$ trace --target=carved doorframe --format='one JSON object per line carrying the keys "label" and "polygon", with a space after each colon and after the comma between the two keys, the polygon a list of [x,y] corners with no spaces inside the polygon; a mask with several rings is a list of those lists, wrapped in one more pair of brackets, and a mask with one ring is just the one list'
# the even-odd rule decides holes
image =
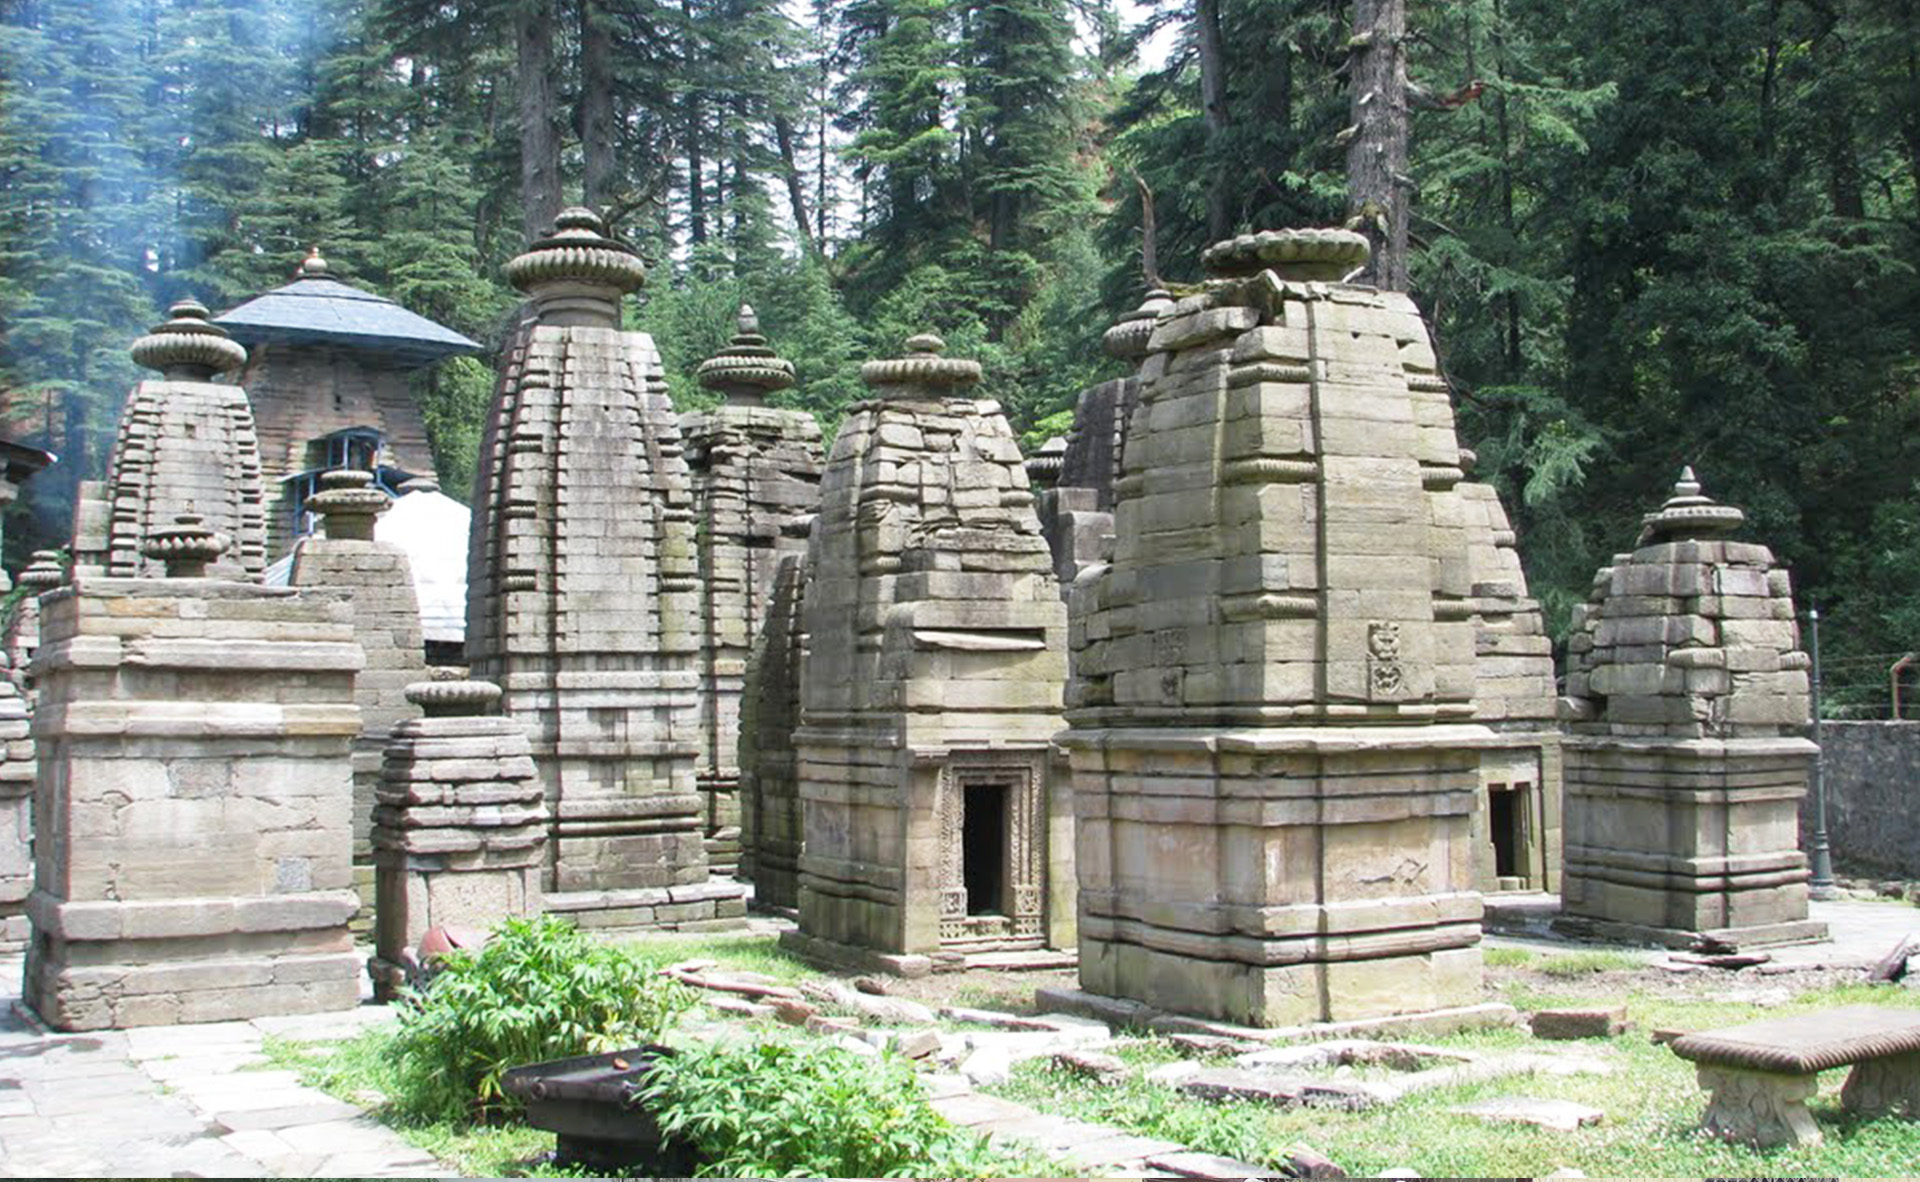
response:
{"label": "carved doorframe", "polygon": [[1039,943],[1045,936],[1046,869],[1043,752],[977,751],[951,753],[939,768],[936,802],[939,836],[939,936],[942,943],[972,943],[984,939],[969,922],[964,871],[965,796],[968,785],[997,784],[1006,786],[1008,826],[1004,894],[1008,905],[1006,942]]}

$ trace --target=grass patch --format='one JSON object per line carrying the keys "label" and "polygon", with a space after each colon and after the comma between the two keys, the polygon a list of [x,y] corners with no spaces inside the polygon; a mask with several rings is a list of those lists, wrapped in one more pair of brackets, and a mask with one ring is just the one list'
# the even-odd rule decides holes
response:
{"label": "grass patch", "polygon": [[553,1135],[518,1124],[478,1125],[457,1121],[406,1119],[393,1106],[386,1090],[395,1084],[393,1032],[374,1028],[345,1043],[305,1043],[270,1037],[263,1042],[262,1053],[274,1067],[298,1072],[302,1081],[340,1099],[365,1106],[411,1145],[429,1153],[463,1177],[523,1177],[566,1176],[546,1160],[554,1147]]}
{"label": "grass patch", "polygon": [[1483,946],[1483,962],[1487,968],[1515,968],[1530,965],[1536,960],[1536,954],[1532,951],[1524,948],[1509,946]]}
{"label": "grass patch", "polygon": [[1555,978],[1575,978],[1598,972],[1633,970],[1643,966],[1643,959],[1630,953],[1612,950],[1585,950],[1549,955],[1536,966],[1536,971]]}
{"label": "grass patch", "polygon": [[627,954],[653,970],[684,961],[703,959],[716,961],[723,970],[760,973],[786,984],[794,985],[825,975],[804,961],[779,948],[777,936],[740,933],[663,933],[639,937],[622,945]]}
{"label": "grass patch", "polygon": [[[1909,991],[1843,986],[1803,992],[1780,1003],[1729,1004],[1709,998],[1673,998],[1634,993],[1625,998],[1635,1028],[1616,1038],[1583,1042],[1576,1053],[1603,1059],[1613,1068],[1610,1075],[1512,1077],[1414,1095],[1393,1106],[1360,1113],[1323,1109],[1275,1110],[1252,1104],[1206,1104],[1135,1077],[1114,1086],[1089,1083],[1040,1061],[1022,1063],[996,1093],[1054,1114],[1108,1124],[1265,1165],[1277,1165],[1293,1145],[1313,1147],[1359,1177],[1407,1166],[1428,1177],[1536,1177],[1567,1166],[1594,1176],[1911,1176],[1920,1162],[1920,1123],[1897,1118],[1857,1121],[1840,1110],[1838,1095],[1846,1071],[1827,1072],[1813,1110],[1827,1141],[1817,1148],[1758,1150],[1726,1144],[1701,1134],[1697,1122],[1707,1099],[1695,1082],[1693,1067],[1646,1037],[1653,1028],[1705,1029],[1818,1008],[1865,1002],[1920,1010],[1920,997]],[[1607,1114],[1600,1125],[1570,1133],[1484,1123],[1449,1111],[1455,1106],[1502,1095],[1567,1099],[1594,1106]],[[1522,1030],[1465,1032],[1425,1041],[1472,1051],[1541,1050]],[[1121,1047],[1119,1056],[1140,1070],[1182,1056],[1165,1040],[1147,1039]]]}

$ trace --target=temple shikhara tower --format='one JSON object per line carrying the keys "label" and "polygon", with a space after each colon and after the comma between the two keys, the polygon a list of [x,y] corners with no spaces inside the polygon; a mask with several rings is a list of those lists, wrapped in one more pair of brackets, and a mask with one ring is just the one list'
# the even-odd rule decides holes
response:
{"label": "temple shikhara tower", "polygon": [[571,208],[559,216],[554,231],[508,264],[508,279],[530,297],[532,308],[507,348],[483,442],[473,504],[466,646],[474,676],[500,685],[506,713],[525,724],[552,821],[545,909],[602,929],[668,926],[740,915],[743,892],[732,882],[710,882],[695,773],[700,751],[698,586],[691,487],[680,434],[653,341],[620,328],[622,298],[642,285],[645,269],[630,247],[606,236],[596,214]]}
{"label": "temple shikhara tower", "polygon": [[73,567],[77,576],[158,577],[163,565],[142,553],[149,532],[172,525],[180,514],[195,514],[233,541],[216,563],[218,574],[259,577],[266,563],[266,537],[258,441],[248,397],[239,386],[215,382],[216,376],[238,369],[246,361],[246,350],[209,320],[206,307],[185,299],[172,306],[169,320],[132,344],[133,361],[162,375],[138,383],[127,396],[104,482],[82,482],[75,512]]}
{"label": "temple shikhara tower", "polygon": [[1070,821],[1052,789],[1052,738],[1060,730],[1066,619],[1017,442],[998,404],[966,396],[982,372],[977,362],[945,357],[943,341],[929,334],[908,339],[905,356],[862,366],[873,397],[854,406],[838,432],[823,481],[821,510],[811,540],[802,616],[805,635],[800,727],[795,737],[805,842],[799,858],[799,949],[816,955],[874,963],[908,973],[932,955],[1072,944]]}
{"label": "temple shikhara tower", "polygon": [[1470,836],[1482,752],[1494,735],[1475,721],[1475,611],[1454,418],[1424,323],[1406,296],[1338,282],[1366,258],[1365,239],[1341,230],[1247,235],[1209,248],[1207,289],[1177,302],[1153,327],[1116,490],[1116,546],[1111,566],[1082,576],[1072,599],[1073,680],[1068,697],[1080,883],[1080,981],[1086,990],[1170,1010],[1262,1026],[1374,1017],[1478,1002],[1482,905]]}
{"label": "temple shikhara tower", "polygon": [[1801,651],[1788,576],[1765,546],[1729,539],[1745,520],[1741,510],[1712,501],[1688,468],[1661,509],[1648,514],[1637,547],[1597,573],[1589,601],[1574,617],[1567,690],[1572,715],[1566,745],[1566,827],[1562,925],[1580,932],[1688,948],[1703,939],[1738,946],[1824,938],[1826,925],[1808,919],[1808,861],[1799,848],[1799,808],[1816,748],[1802,733],[1810,717],[1807,655]]}
{"label": "temple shikhara tower", "polygon": [[681,423],[690,471],[697,530],[701,633],[701,750],[696,778],[706,805],[705,831],[714,870],[732,872],[740,859],[741,804],[739,759],[741,698],[752,640],[767,615],[776,566],[784,555],[804,553],[808,522],[818,505],[822,454],[821,431],[810,413],[767,406],[765,396],[793,385],[793,367],[767,344],[751,306],[741,306],[737,333],[723,351],[699,365],[698,382],[726,398],[721,407],[682,415]]}

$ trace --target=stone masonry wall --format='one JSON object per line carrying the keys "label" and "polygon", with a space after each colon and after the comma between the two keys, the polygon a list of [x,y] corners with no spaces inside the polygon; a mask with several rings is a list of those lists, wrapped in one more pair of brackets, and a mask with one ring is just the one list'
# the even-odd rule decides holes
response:
{"label": "stone masonry wall", "polygon": [[[1863,721],[1822,723],[1821,757],[1826,789],[1829,844],[1836,870],[1850,874],[1920,879],[1920,721]],[[1813,800],[1810,792],[1800,806],[1801,848],[1807,848],[1814,828]]]}

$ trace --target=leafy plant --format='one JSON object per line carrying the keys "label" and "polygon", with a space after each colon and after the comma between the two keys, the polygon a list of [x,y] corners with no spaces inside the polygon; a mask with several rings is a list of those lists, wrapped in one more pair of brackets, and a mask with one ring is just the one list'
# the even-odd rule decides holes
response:
{"label": "leafy plant", "polygon": [[666,1135],[689,1140],[701,1158],[703,1175],[727,1177],[1016,1176],[1059,1172],[1048,1163],[1032,1163],[997,1152],[978,1136],[952,1126],[921,1099],[914,1070],[897,1056],[864,1058],[830,1045],[771,1043],[710,1045],[686,1050],[655,1065],[643,1093]]}
{"label": "leafy plant", "polygon": [[511,1066],[657,1041],[695,1001],[690,991],[657,975],[622,950],[597,944],[563,921],[543,916],[535,920],[508,920],[477,955],[456,952],[424,993],[406,995],[394,1044],[403,1085],[397,1092],[413,1115],[430,1119],[496,1115],[514,1106],[501,1090],[501,1076]]}

